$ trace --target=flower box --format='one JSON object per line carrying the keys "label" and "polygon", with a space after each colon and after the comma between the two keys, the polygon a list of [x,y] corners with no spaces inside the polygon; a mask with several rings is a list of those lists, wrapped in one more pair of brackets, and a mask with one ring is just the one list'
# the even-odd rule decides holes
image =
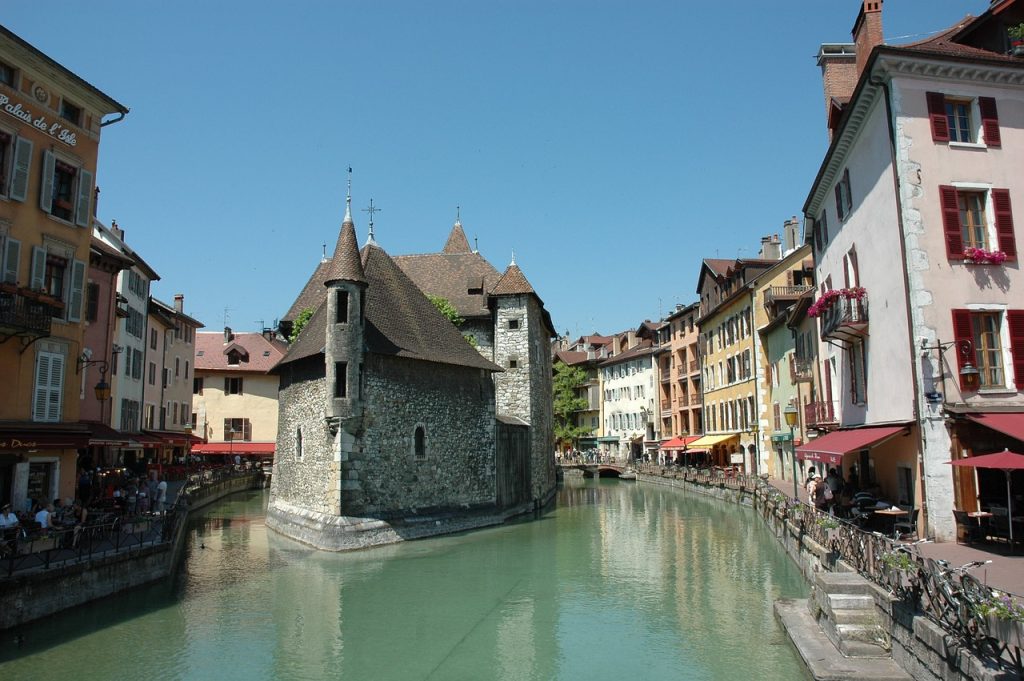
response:
{"label": "flower box", "polygon": [[850,300],[863,300],[866,295],[866,290],[862,287],[851,287],[853,288],[831,289],[823,292],[819,297],[808,309],[808,316],[813,317],[817,317],[823,314],[834,305],[836,301],[842,298]]}
{"label": "flower box", "polygon": [[1004,252],[999,250],[989,251],[978,248],[968,248],[964,250],[963,255],[966,261],[977,264],[1001,265],[1007,260],[1007,256]]}
{"label": "flower box", "polygon": [[996,639],[1009,646],[1019,648],[1024,648],[1024,622],[1011,619],[1006,619],[990,614],[987,618],[989,636]]}

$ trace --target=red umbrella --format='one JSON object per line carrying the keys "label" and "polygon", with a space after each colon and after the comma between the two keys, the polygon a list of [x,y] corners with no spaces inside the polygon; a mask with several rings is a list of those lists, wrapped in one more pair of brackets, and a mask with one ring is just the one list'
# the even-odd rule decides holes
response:
{"label": "red umbrella", "polygon": [[979,468],[1002,469],[1006,475],[1007,495],[1007,508],[1010,544],[1013,545],[1013,516],[1011,502],[1011,474],[1013,470],[1024,469],[1024,455],[1004,449],[1002,452],[970,457],[949,462],[953,466],[966,466]]}

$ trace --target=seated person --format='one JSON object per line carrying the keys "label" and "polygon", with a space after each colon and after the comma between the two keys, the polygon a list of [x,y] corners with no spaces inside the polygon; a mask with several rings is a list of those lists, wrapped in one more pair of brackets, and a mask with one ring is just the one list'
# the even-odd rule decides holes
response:
{"label": "seated person", "polygon": [[0,530],[5,530],[17,528],[20,523],[19,519],[16,514],[14,514],[10,503],[5,503],[0,510]]}

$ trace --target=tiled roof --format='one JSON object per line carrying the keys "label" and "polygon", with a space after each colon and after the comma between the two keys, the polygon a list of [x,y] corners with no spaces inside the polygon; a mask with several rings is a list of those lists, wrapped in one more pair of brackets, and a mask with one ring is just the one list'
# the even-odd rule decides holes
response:
{"label": "tiled roof", "polygon": [[[500,371],[499,367],[481,356],[463,337],[461,333],[438,311],[401,267],[379,246],[364,246],[362,253],[362,265],[368,284],[365,310],[367,351],[377,354],[396,356],[446,364],[474,367],[492,371]],[[283,362],[290,362],[323,352],[326,337],[327,309],[321,305],[289,350]]]}
{"label": "tiled roof", "polygon": [[511,263],[490,292],[493,295],[511,295],[532,293],[536,295],[534,290],[519,267],[515,263]]}
{"label": "tiled roof", "polygon": [[454,225],[442,252],[447,254],[470,253],[471,251],[469,244],[462,227],[461,222],[456,222]]}
{"label": "tiled roof", "polygon": [[586,362],[588,358],[588,353],[584,352],[570,351],[563,350],[555,353],[555,360],[560,361],[566,365],[570,365],[580,364]]}
{"label": "tiled roof", "polygon": [[650,340],[645,339],[633,347],[619,354],[613,356],[601,362],[599,366],[607,366],[615,364],[642,356],[652,354],[654,349]]}
{"label": "tiled roof", "polygon": [[324,281],[329,282],[342,280],[362,283],[366,283],[366,280],[359,252],[353,223],[347,219],[342,225],[332,259],[327,268]]}
{"label": "tiled roof", "polygon": [[320,262],[296,299],[286,314],[282,317],[282,321],[294,321],[304,309],[316,309],[324,297],[324,285],[331,260],[325,260]]}
{"label": "tiled roof", "polygon": [[[485,294],[497,283],[500,276],[496,269],[478,253],[468,252],[464,253],[443,253],[394,256],[394,261],[411,280],[426,294],[445,298],[455,307],[461,317],[468,318],[490,317]],[[469,289],[480,290],[481,294],[468,294]]]}
{"label": "tiled roof", "polygon": [[726,276],[731,268],[735,264],[735,260],[731,259],[713,259],[707,258],[702,261],[712,272],[719,276]]}
{"label": "tiled roof", "polygon": [[[196,350],[195,369],[201,371],[225,371],[251,373],[266,373],[275,367],[284,355],[285,345],[276,341],[270,341],[260,333],[251,332],[235,333],[230,342],[225,343],[224,332],[200,332],[196,334],[195,346]],[[243,360],[237,365],[229,365],[225,350],[233,345],[240,346],[248,353],[248,361]]]}

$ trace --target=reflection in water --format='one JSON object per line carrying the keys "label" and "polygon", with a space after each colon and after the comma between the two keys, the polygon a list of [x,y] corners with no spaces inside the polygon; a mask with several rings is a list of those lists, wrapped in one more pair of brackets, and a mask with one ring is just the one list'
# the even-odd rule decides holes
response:
{"label": "reflection in water", "polygon": [[756,671],[761,680],[806,678],[802,668],[771,613],[773,599],[806,594],[802,579],[749,510],[667,489],[624,482],[569,479],[554,509],[535,521],[353,553],[326,555],[267,532],[263,523],[264,493],[240,495],[218,505],[191,527],[190,552],[175,584],[136,590],[23,629],[24,645],[15,647],[12,635],[0,644],[0,679],[128,678],[155,675],[165,679],[353,679],[474,679],[530,680],[639,677],[646,679],[730,679]]}

